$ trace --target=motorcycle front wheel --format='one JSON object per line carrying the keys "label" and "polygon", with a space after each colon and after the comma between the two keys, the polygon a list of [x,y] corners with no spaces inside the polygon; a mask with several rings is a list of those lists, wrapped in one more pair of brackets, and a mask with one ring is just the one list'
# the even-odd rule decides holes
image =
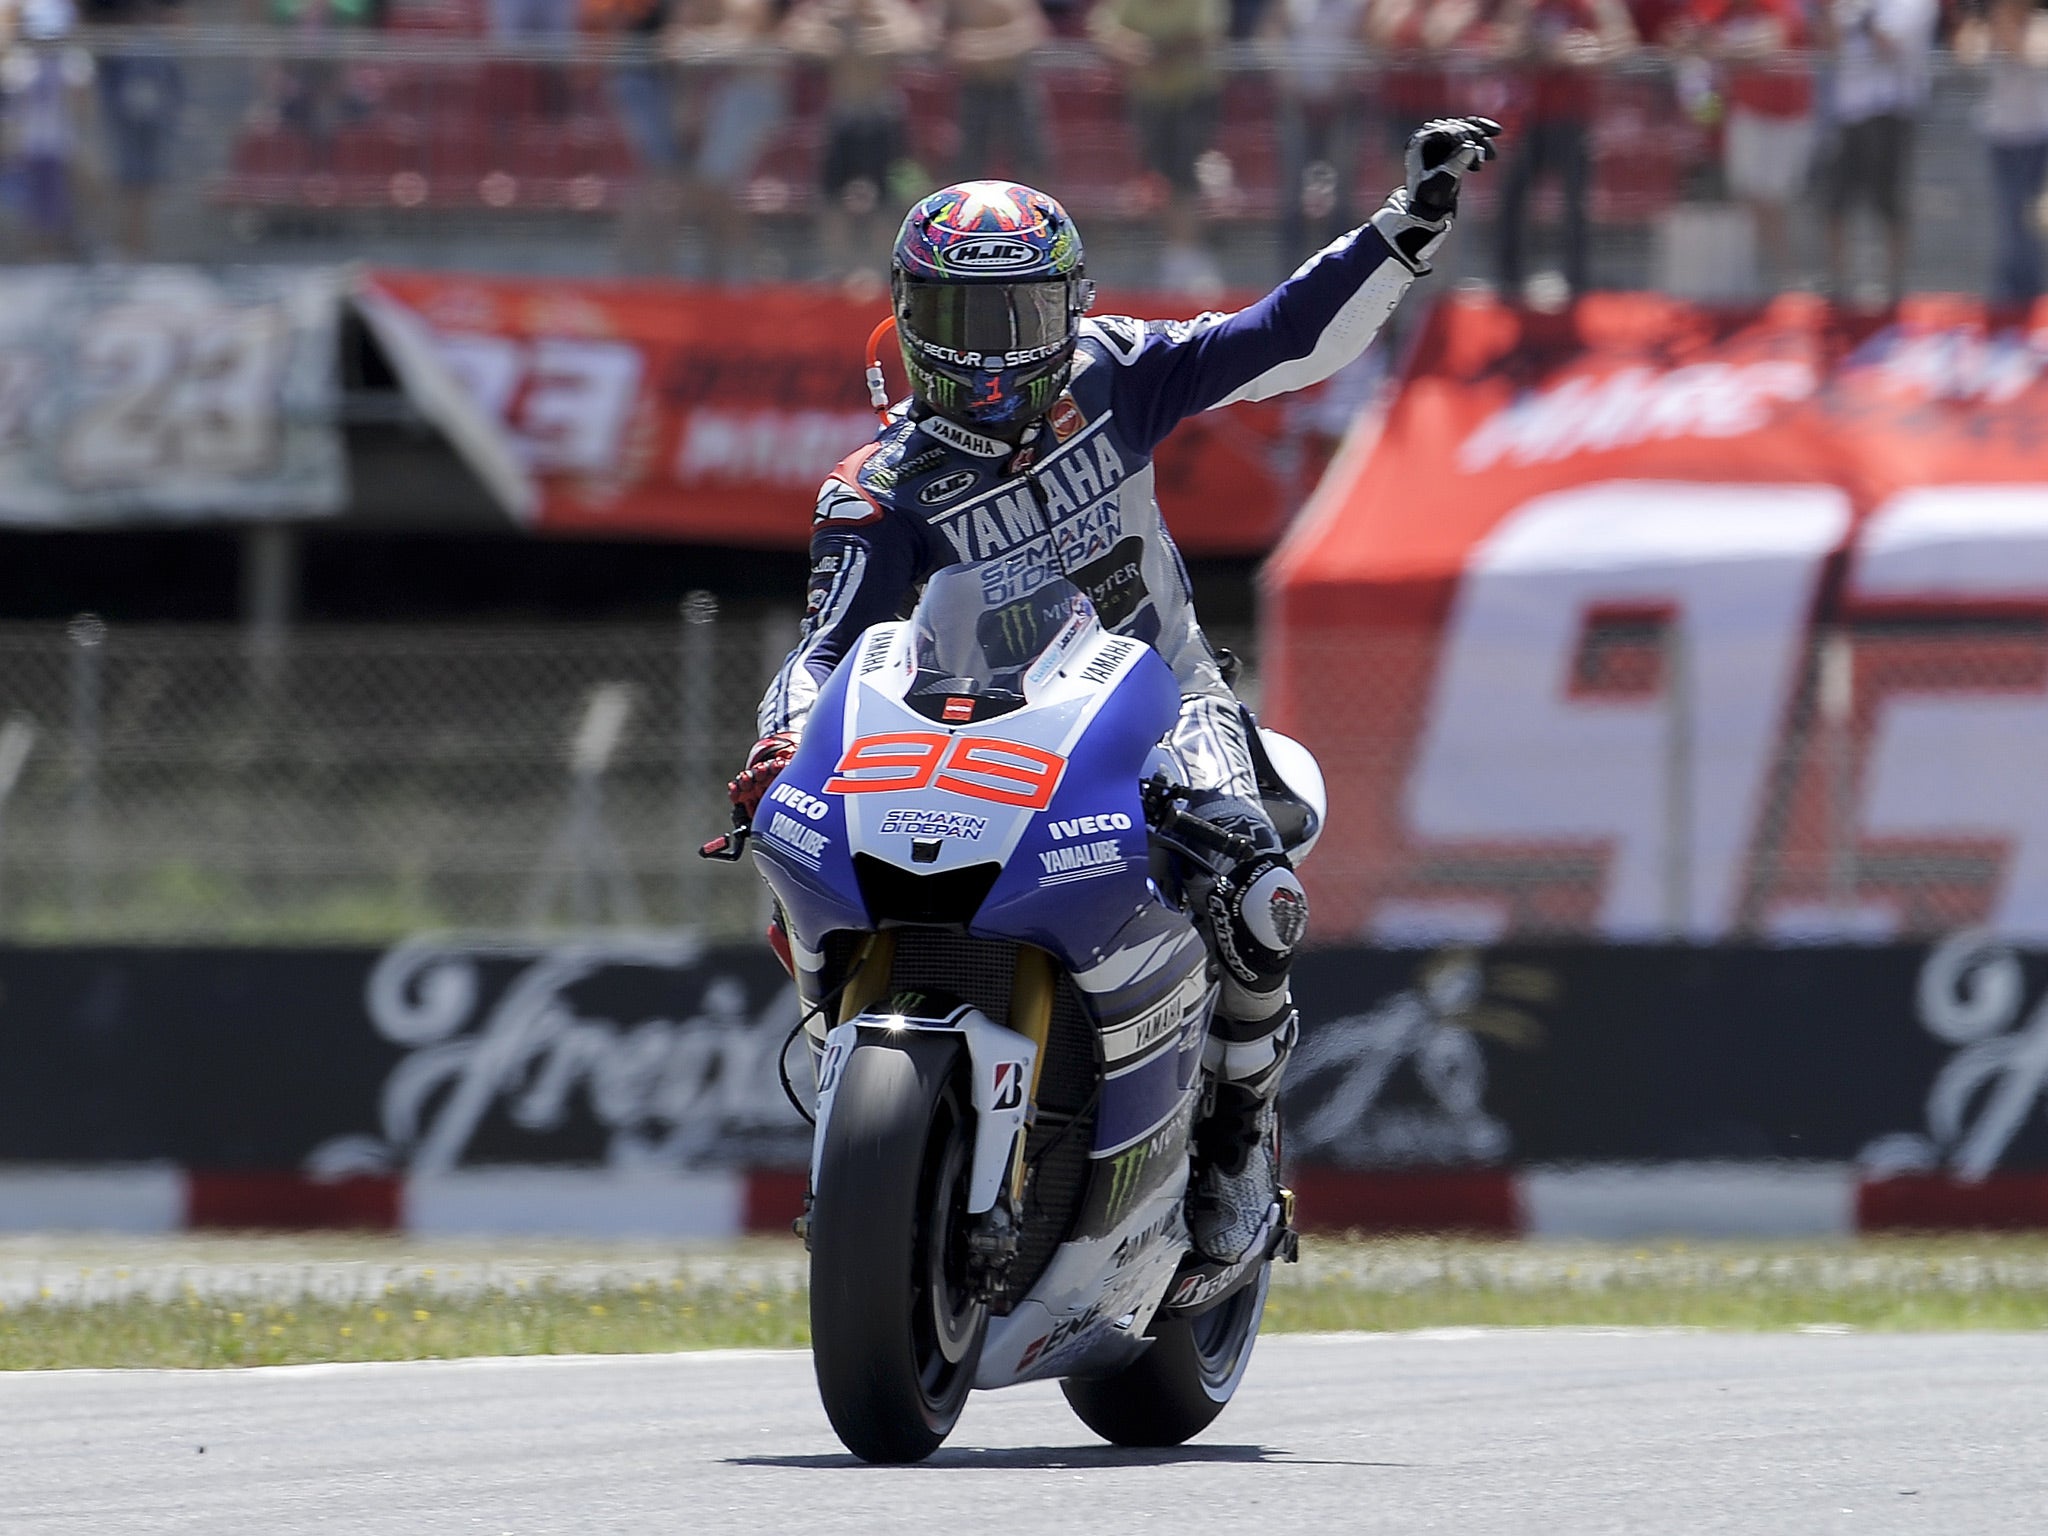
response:
{"label": "motorcycle front wheel", "polygon": [[933,1034],[885,1044],[864,1042],[852,1051],[832,1103],[810,1217],[811,1269],[810,1306],[815,1371],[824,1407],[838,1437],[852,1453],[870,1462],[905,1463],[926,1459],[952,1431],[973,1383],[987,1329],[987,1310],[966,1281],[966,1204],[974,1125],[961,1068],[965,1051],[958,1037]]}
{"label": "motorcycle front wheel", "polygon": [[1270,1279],[1270,1264],[1263,1264],[1257,1279],[1208,1311],[1189,1319],[1166,1317],[1155,1324],[1150,1346],[1130,1366],[1107,1378],[1062,1380],[1061,1388],[1075,1412],[1090,1429],[1113,1444],[1135,1447],[1167,1447],[1181,1444],[1213,1422],[1231,1398],[1247,1366],[1262,1318]]}

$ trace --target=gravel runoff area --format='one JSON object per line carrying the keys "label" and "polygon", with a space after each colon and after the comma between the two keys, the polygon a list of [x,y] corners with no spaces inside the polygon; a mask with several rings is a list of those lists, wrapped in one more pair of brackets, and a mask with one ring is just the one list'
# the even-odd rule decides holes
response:
{"label": "gravel runoff area", "polygon": [[1836,1336],[1569,1330],[1265,1338],[1237,1398],[1209,1431],[1175,1451],[1122,1452],[1094,1440],[1048,1383],[975,1396],[949,1444],[923,1466],[878,1469],[853,1463],[830,1435],[804,1352],[420,1362],[204,1372],[75,1372],[0,1376],[0,1411],[9,1425],[0,1521],[9,1536],[266,1536],[670,1532],[989,1530],[1028,1536],[1144,1528],[1201,1536],[1273,1529],[1434,1536],[1683,1532],[1688,1536],[1923,1536],[2038,1530],[2048,1491],[2038,1427],[2048,1420],[2048,1334]]}
{"label": "gravel runoff area", "polygon": [[[227,1235],[136,1238],[0,1235],[0,1306],[81,1306],[136,1300],[356,1304],[395,1292],[459,1298],[542,1287],[573,1295],[681,1286],[760,1293],[799,1291],[806,1281],[806,1256],[793,1239],[760,1239],[721,1245],[546,1243],[529,1239],[424,1241],[367,1236]],[[2048,1296],[2048,1237],[1974,1236],[1925,1240],[1630,1245],[1456,1240],[1307,1238],[1299,1264],[1275,1268],[1276,1288],[1309,1292],[1333,1289],[1393,1296],[1430,1292],[1595,1293],[1614,1290],[1736,1292],[1762,1287],[1819,1294],[1883,1292],[1965,1296],[1994,1289]]]}
{"label": "gravel runoff area", "polygon": [[139,1300],[170,1303],[188,1300],[288,1304],[308,1299],[339,1305],[363,1303],[394,1292],[461,1298],[546,1287],[572,1295],[666,1287],[791,1292],[806,1282],[805,1255],[795,1240],[774,1239],[708,1246],[536,1242],[532,1239],[419,1241],[368,1236],[242,1235],[125,1238],[60,1235],[0,1235],[0,1306],[84,1306]]}

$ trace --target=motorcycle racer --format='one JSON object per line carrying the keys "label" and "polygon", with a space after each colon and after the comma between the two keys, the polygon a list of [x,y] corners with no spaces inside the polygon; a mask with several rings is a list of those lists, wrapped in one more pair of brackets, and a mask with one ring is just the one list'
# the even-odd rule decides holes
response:
{"label": "motorcycle racer", "polygon": [[1405,151],[1405,183],[1367,224],[1333,242],[1260,301],[1236,313],[1169,322],[1087,315],[1093,299],[1078,231],[1056,200],[1027,187],[998,181],[965,182],[927,196],[906,216],[892,256],[892,306],[912,398],[891,410],[875,439],[848,456],[822,485],[814,518],[808,600],[799,641],[761,700],[758,742],[728,793],[748,819],[791,758],[820,686],[867,627],[902,616],[921,581],[940,567],[973,563],[990,601],[1010,601],[1062,575],[1089,594],[1107,628],[1152,645],[1176,673],[1183,701],[1169,744],[1195,794],[1188,811],[1254,844],[1257,854],[1218,874],[1201,897],[1223,987],[1204,1062],[1216,1077],[1215,1098],[1195,1131],[1196,1169],[1188,1217],[1195,1246],[1211,1259],[1235,1264],[1258,1238],[1277,1188],[1272,1107],[1296,1032],[1287,973],[1307,926],[1307,901],[1261,804],[1246,718],[1196,621],[1187,573],[1153,499],[1151,453],[1184,417],[1236,401],[1263,399],[1325,380],[1364,350],[1451,228],[1461,178],[1492,158],[1499,125],[1483,118],[1445,118],[1419,128]]}

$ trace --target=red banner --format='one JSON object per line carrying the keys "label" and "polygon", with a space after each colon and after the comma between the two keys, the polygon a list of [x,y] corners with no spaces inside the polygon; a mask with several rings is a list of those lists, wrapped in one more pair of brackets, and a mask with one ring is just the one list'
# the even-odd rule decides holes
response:
{"label": "red banner", "polygon": [[1333,828],[1309,869],[1327,937],[1576,933],[1611,937],[1890,934],[1975,922],[2048,935],[2048,690],[2048,312],[1994,315],[1970,300],[1924,297],[1883,315],[1842,315],[1806,297],[1739,312],[1709,311],[1654,295],[1604,295],[1552,316],[1461,298],[1438,307],[1378,436],[1357,441],[1333,469],[1270,571],[1267,716],[1317,750],[1332,780]]}
{"label": "red banner", "polygon": [[[810,287],[723,289],[674,284],[570,282],[378,271],[368,287],[421,320],[441,359],[488,417],[498,422],[540,486],[540,530],[565,535],[653,537],[777,548],[803,548],[818,485],[836,462],[874,433],[863,380],[866,341],[887,305]],[[1270,549],[1321,464],[1318,442],[1295,424],[1299,401],[1239,405],[1183,424],[1157,457],[1161,506],[1183,550],[1195,555],[1255,554]],[[1101,309],[1150,317],[1186,314],[1187,305],[1123,295],[1104,298]]]}

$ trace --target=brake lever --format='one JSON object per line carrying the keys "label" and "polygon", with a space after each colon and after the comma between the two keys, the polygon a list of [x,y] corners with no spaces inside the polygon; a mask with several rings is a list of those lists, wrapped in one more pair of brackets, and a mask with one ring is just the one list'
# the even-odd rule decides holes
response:
{"label": "brake lever", "polygon": [[734,825],[730,831],[701,845],[697,853],[700,858],[723,862],[737,862],[743,858],[746,845],[753,834],[750,822],[744,819],[738,807],[734,808]]}

